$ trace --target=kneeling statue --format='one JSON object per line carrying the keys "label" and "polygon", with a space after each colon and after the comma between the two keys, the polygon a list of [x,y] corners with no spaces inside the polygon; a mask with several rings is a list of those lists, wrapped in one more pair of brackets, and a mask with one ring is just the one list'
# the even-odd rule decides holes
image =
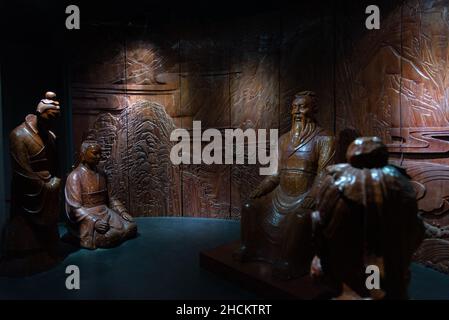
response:
{"label": "kneeling statue", "polygon": [[107,181],[104,173],[100,171],[97,167],[101,157],[101,148],[99,144],[94,141],[83,141],[80,154],[81,160],[79,165],[72,171],[68,177],[65,188],[66,212],[68,218],[68,222],[67,226],[70,234],[79,240],[79,245],[89,249],[113,247],[128,239],[134,237],[137,233],[137,226],[120,201],[108,195]]}
{"label": "kneeling statue", "polygon": [[252,200],[243,206],[241,221],[241,246],[234,254],[234,259],[244,262],[255,261],[263,261],[273,264],[273,276],[287,279],[296,277],[308,272],[313,255],[311,243],[311,222],[310,215],[313,210],[314,199],[310,192],[311,187],[321,175],[325,167],[333,162],[335,152],[334,137],[318,126],[315,117],[318,110],[317,97],[313,91],[305,91],[297,94],[292,104],[292,128],[289,132],[280,137],[278,149],[278,169],[276,174],[267,177],[255,190],[251,196]]}

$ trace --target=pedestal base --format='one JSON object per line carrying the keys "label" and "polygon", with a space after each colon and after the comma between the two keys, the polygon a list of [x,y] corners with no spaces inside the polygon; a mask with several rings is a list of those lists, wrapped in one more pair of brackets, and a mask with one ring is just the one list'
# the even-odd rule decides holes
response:
{"label": "pedestal base", "polygon": [[251,262],[243,263],[233,260],[232,253],[240,246],[240,242],[236,241],[210,250],[200,252],[200,265],[201,267],[228,279],[232,281],[237,282],[246,288],[254,291],[264,297],[276,299],[300,299],[304,300],[323,299],[327,299],[331,297],[331,293],[330,289],[317,283],[308,275],[296,279],[288,280],[280,280],[272,277],[271,264],[260,262]]}

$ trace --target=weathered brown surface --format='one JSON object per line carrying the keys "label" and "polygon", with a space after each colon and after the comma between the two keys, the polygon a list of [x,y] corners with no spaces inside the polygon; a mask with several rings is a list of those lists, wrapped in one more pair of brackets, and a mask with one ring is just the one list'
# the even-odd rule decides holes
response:
{"label": "weathered brown surface", "polygon": [[445,181],[449,166],[448,158],[449,146],[447,139],[449,135],[447,109],[447,43],[449,34],[447,27],[447,15],[448,3],[411,0],[405,2],[403,6],[397,6],[388,14],[384,14],[381,29],[375,32],[352,32],[353,25],[363,26],[361,19],[355,25],[349,16],[342,15],[338,36],[336,97],[337,95],[337,131],[345,130],[353,130],[360,135],[377,135],[387,142],[394,162],[407,168],[419,192],[419,208],[426,223],[428,239],[417,253],[416,260],[448,272],[447,257],[449,250],[449,243],[446,239],[449,225],[449,212],[446,200],[449,190]]}
{"label": "weathered brown surface", "polygon": [[304,91],[296,94],[291,106],[292,124],[291,130],[280,138],[278,149],[278,164],[273,173],[265,178],[253,191],[250,196],[250,200],[242,207],[241,230],[241,247],[234,254],[235,259],[242,262],[264,261],[273,264],[273,269],[278,277],[289,278],[295,278],[303,275],[309,271],[312,256],[310,215],[313,209],[314,199],[309,192],[313,184],[320,179],[326,166],[332,164],[335,154],[334,137],[320,127],[316,122],[315,116],[319,109],[316,94],[310,91]]}
{"label": "weathered brown surface", "polygon": [[280,72],[279,76],[280,82],[280,134],[289,131],[291,124],[290,109],[294,93],[308,89],[316,92],[319,98],[320,110],[317,119],[322,127],[332,132],[334,131],[334,119],[335,115],[334,108],[334,52],[335,46],[334,35],[335,29],[332,8],[324,2],[306,6],[300,10],[286,10],[281,13],[282,34],[280,50]]}
{"label": "weathered brown surface", "polygon": [[99,143],[95,141],[83,141],[80,153],[80,163],[68,176],[65,187],[65,205],[67,220],[67,228],[70,234],[74,244],[90,249],[114,247],[127,240],[137,235],[137,226],[123,204],[111,193],[105,174],[98,166],[101,159],[101,147]]}
{"label": "weathered brown surface", "polygon": [[329,288],[315,281],[308,275],[300,278],[287,281],[277,279],[272,276],[272,269],[270,264],[259,262],[246,263],[244,264],[237,262],[232,259],[232,254],[240,245],[238,241],[231,243],[209,250],[200,252],[200,263],[201,267],[242,285],[256,292],[266,298],[277,299],[297,299],[304,300],[327,299],[332,296],[331,292]]}
{"label": "weathered brown surface", "polygon": [[[73,50],[72,82],[74,145],[77,150],[81,141],[98,117],[107,112],[118,118],[119,130],[127,130],[126,116],[118,116],[137,101],[154,101],[162,105],[176,127],[191,128],[193,120],[201,120],[203,128],[279,128],[281,133],[287,132],[291,124],[289,110],[293,93],[305,89],[314,90],[320,97],[320,112],[317,117],[322,126],[335,134],[338,142],[336,161],[344,161],[345,147],[357,136],[377,135],[389,145],[392,158],[410,167],[410,173],[426,190],[418,203],[427,223],[441,231],[433,234],[445,234],[449,213],[442,204],[449,192],[444,181],[449,164],[448,157],[447,72],[448,40],[447,17],[448,3],[419,0],[395,1],[378,1],[381,11],[381,30],[369,31],[365,28],[365,8],[372,2],[361,0],[342,3],[334,6],[321,3],[299,4],[279,10],[216,17],[208,14],[196,19],[164,19],[162,12],[157,22],[148,26],[136,24],[121,27],[104,25],[85,29],[86,33],[79,37],[80,44]],[[207,167],[192,165],[179,168],[179,202],[177,214],[232,218],[240,218],[241,204],[247,200],[249,192],[262,178],[254,165],[217,166]],[[121,147],[127,145],[128,139],[121,138],[116,161],[121,170],[128,170],[130,163]],[[130,194],[129,180],[125,177],[116,181],[126,204],[131,198],[144,199]],[[162,204],[136,204],[138,212],[151,212]],[[434,262],[437,267],[444,264]]]}
{"label": "weathered brown surface", "polygon": [[230,165],[191,165],[183,165],[182,173],[183,179],[183,214],[187,216],[193,216],[217,218],[229,218],[230,214]]}
{"label": "weathered brown surface", "polygon": [[[424,240],[424,228],[422,220],[418,216],[417,198],[412,181],[397,167],[389,165],[387,146],[377,137],[362,137],[351,143],[347,151],[347,163],[328,166],[324,177],[319,185],[315,185],[311,193],[316,195],[317,206],[312,216],[314,250],[316,250],[314,261],[318,267],[312,267],[315,273],[322,276],[330,286],[342,290],[345,284],[362,297],[393,299],[408,299],[409,269],[413,254]],[[366,267],[374,263],[384,272],[380,275],[382,284],[381,292],[367,288],[366,281]]]}
{"label": "weathered brown surface", "polygon": [[36,110],[36,114],[30,114],[25,117],[24,122],[15,128],[10,134],[10,151],[12,171],[11,187],[12,199],[9,218],[2,236],[0,275],[7,276],[26,276],[47,270],[56,265],[62,258],[58,249],[59,233],[58,229],[59,205],[59,194],[62,180],[56,176],[58,162],[56,148],[56,137],[53,132],[56,121],[60,114],[60,107],[54,92],[47,92],[36,106],[29,109]]}
{"label": "weathered brown surface", "polygon": [[172,120],[160,104],[142,101],[134,104],[128,108],[124,109],[117,117],[110,114],[101,115],[94,124],[93,129],[88,133],[88,138],[98,141],[104,151],[104,166],[112,187],[112,194],[124,203],[131,215],[136,216],[157,216],[180,215],[180,174],[179,167],[173,165],[169,159],[171,149],[170,134],[175,127]]}

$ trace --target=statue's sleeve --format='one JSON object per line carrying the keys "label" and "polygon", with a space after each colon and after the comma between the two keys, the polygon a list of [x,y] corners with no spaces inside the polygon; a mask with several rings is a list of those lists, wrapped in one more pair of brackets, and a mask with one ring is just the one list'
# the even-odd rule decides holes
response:
{"label": "statue's sleeve", "polygon": [[55,177],[50,177],[50,171],[35,172],[30,164],[29,146],[33,141],[25,139],[23,131],[20,128],[13,131],[10,135],[10,152],[13,171],[13,192],[12,196],[13,200],[13,207],[18,206],[22,211],[27,213],[29,219],[34,223],[40,225],[47,225],[56,223],[59,215],[58,207],[58,200],[60,184],[60,180]]}
{"label": "statue's sleeve", "polygon": [[258,188],[263,191],[262,193],[263,195],[267,194],[273,190],[279,185],[280,181],[279,172],[279,168],[281,160],[281,156],[282,152],[281,152],[286,135],[284,135],[279,138],[278,143],[277,149],[274,151],[276,152],[277,164],[272,174],[264,178],[260,184],[259,184]]}
{"label": "statue's sleeve", "polygon": [[[22,177],[27,179],[29,184],[33,185],[34,187],[41,188],[47,181],[35,172],[34,172],[29,163],[29,157],[28,150],[23,139],[19,135],[12,133],[10,137],[10,152],[13,164],[14,171]],[[29,188],[33,186],[28,185]]]}
{"label": "statue's sleeve", "polygon": [[81,193],[82,192],[80,176],[74,170],[67,179],[65,187],[66,213],[69,219],[73,223],[79,223],[84,220],[93,223],[98,219],[94,215],[90,215],[88,211],[83,207]]}
{"label": "statue's sleeve", "polygon": [[[318,142],[319,146],[316,150],[319,152],[318,156],[317,173],[314,182],[314,186],[310,189],[308,194],[308,198],[313,199],[318,198],[318,194],[323,183],[326,181],[328,172],[326,171],[326,167],[334,163],[335,151],[335,141],[333,136],[322,136]],[[315,202],[315,200],[312,201]]]}
{"label": "statue's sleeve", "polygon": [[333,164],[334,163],[335,153],[335,140],[333,136],[323,136],[320,141],[320,145],[319,152],[320,152],[318,160],[317,173],[318,176],[324,174],[325,172],[325,168],[329,165]]}

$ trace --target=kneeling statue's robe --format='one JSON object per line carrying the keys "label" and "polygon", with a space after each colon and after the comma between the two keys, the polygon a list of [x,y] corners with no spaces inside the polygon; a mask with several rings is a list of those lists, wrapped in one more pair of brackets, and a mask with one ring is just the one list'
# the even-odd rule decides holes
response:
{"label": "kneeling statue's robe", "polygon": [[[68,225],[69,232],[78,239],[81,246],[89,249],[113,247],[124,241],[136,235],[137,231],[136,223],[125,220],[120,213],[125,211],[119,200],[109,197],[105,175],[101,172],[93,170],[81,163],[76,169],[71,172],[67,180],[65,189],[66,211],[69,220]],[[95,228],[95,223],[100,219],[107,221],[110,227],[106,233],[100,233]]]}

